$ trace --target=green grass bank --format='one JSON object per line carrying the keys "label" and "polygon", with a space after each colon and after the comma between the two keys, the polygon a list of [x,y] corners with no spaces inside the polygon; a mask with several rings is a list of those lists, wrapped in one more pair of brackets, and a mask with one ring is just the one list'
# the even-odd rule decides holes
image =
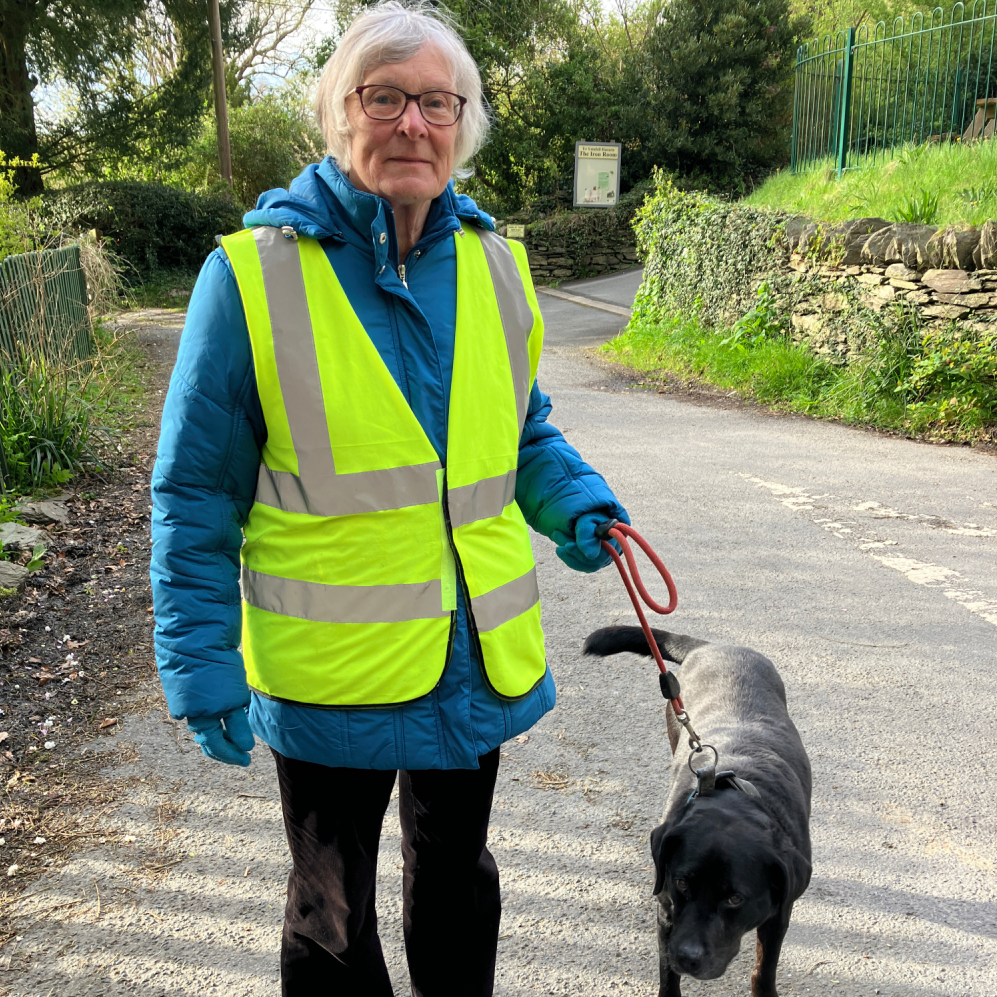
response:
{"label": "green grass bank", "polygon": [[807,174],[793,175],[787,170],[776,173],[741,202],[747,206],[768,208],[832,222],[865,216],[877,216],[893,221],[909,221],[940,226],[963,223],[978,225],[988,219],[997,218],[997,141],[991,140],[970,144],[923,145],[905,148],[897,157],[887,162],[868,163],[860,168],[847,171],[839,181],[829,161],[827,168]]}
{"label": "green grass bank", "polygon": [[755,315],[726,332],[705,328],[695,316],[678,315],[670,321],[634,323],[600,349],[603,356],[642,373],[699,380],[782,410],[938,440],[997,442],[997,335],[973,342],[943,333],[923,334],[910,323],[893,337],[881,339],[868,354],[846,367],[792,343],[778,325],[766,329]]}
{"label": "green grass bank", "polygon": [[[731,203],[677,189],[667,176],[659,175],[657,189],[638,212],[635,229],[645,270],[629,327],[602,348],[602,356],[645,374],[698,380],[780,409],[937,440],[997,442],[997,307],[986,307],[966,318],[967,309],[954,309],[962,318],[950,321],[944,308],[931,311],[915,296],[928,297],[916,283],[887,276],[884,268],[791,260],[785,232],[790,213],[765,207]],[[997,276],[976,280],[981,299],[997,298]]]}

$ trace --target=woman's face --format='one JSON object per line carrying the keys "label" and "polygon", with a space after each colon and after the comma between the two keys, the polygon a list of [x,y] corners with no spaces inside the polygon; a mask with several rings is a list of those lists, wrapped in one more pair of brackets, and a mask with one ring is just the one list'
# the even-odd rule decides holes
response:
{"label": "woman's face", "polygon": [[[449,181],[453,167],[455,142],[459,123],[450,127],[427,124],[415,101],[408,102],[401,117],[392,121],[376,121],[365,115],[356,92],[347,96],[347,115],[353,129],[350,178],[356,187],[383,196],[394,208],[429,201],[441,194]],[[431,46],[425,46],[405,62],[382,65],[366,73],[362,83],[390,85],[413,95],[434,90],[455,91],[455,85],[439,52]]]}

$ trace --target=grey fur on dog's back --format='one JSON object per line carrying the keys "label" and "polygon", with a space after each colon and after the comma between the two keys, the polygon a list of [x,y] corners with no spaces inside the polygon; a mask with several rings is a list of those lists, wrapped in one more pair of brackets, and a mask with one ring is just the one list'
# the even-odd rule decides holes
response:
{"label": "grey fur on dog's back", "polygon": [[[718,769],[731,769],[740,777],[753,782],[780,825],[804,835],[810,813],[811,775],[809,760],[797,730],[788,713],[784,683],[769,658],[747,647],[706,644],[689,652],[678,671],[683,700],[702,742],[712,744],[719,754]],[[691,750],[685,737],[679,737],[672,768],[673,778],[665,811],[665,819],[684,803],[696,783],[687,763]]]}
{"label": "grey fur on dog's back", "polygon": [[[651,628],[663,657],[676,664],[683,701],[701,741],[714,745],[719,755],[718,769],[733,769],[739,777],[753,782],[773,809],[780,824],[804,834],[810,813],[811,777],[809,760],[797,730],[788,713],[784,683],[770,659],[747,647],[710,644],[704,640]],[[650,651],[640,627],[622,626],[598,629],[585,640],[583,653],[601,656],[627,651],[649,657]],[[684,734],[675,747],[671,786],[665,810],[665,819],[684,803],[695,786],[695,777],[686,765],[691,752]],[[704,763],[713,757],[708,753],[703,756]]]}

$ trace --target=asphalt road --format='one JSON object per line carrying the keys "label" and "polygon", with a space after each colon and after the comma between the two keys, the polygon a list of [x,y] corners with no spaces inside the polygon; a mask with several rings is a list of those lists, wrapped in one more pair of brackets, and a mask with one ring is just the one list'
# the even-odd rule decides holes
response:
{"label": "asphalt road", "polygon": [[[681,596],[667,627],[713,641],[751,645],[773,659],[787,683],[790,707],[814,763],[814,880],[795,912],[780,968],[780,993],[954,997],[997,995],[997,783],[995,650],[997,643],[997,458],[965,448],[929,446],[797,417],[699,404],[633,385],[584,351],[618,331],[623,318],[542,295],[548,335],[539,380],[554,401],[552,420],[608,481],[672,570]],[[653,995],[657,990],[651,862],[646,842],[666,796],[668,756],[663,710],[653,666],[634,657],[586,661],[578,652],[586,634],[633,616],[613,569],[589,576],[572,573],[556,559],[549,541],[536,539],[550,665],[558,683],[558,705],[522,742],[505,745],[490,839],[502,873],[504,909],[496,994]],[[114,775],[146,779],[109,823],[137,841],[86,853],[44,885],[46,902],[102,891],[104,906],[78,916],[56,912],[20,944],[37,955],[19,981],[8,981],[12,994],[263,995],[277,993],[277,950],[287,862],[271,761],[263,748],[245,772],[209,763],[155,710],[124,725],[136,759]],[[408,993],[400,933],[400,864],[397,817],[386,822],[378,876],[382,935],[398,994]],[[750,942],[722,981],[683,984],[688,995],[747,994],[753,946]],[[638,279],[633,272],[564,288],[608,303],[629,306]],[[126,850],[157,839],[176,862],[154,878],[142,872]]]}

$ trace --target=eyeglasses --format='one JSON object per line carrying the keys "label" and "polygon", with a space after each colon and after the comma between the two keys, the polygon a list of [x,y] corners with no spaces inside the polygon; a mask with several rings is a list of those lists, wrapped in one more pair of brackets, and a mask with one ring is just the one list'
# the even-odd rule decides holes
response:
{"label": "eyeglasses", "polygon": [[355,88],[354,92],[359,95],[362,108],[367,116],[377,121],[392,121],[401,117],[410,101],[416,102],[425,121],[430,124],[447,127],[457,123],[468,98],[446,91],[430,91],[420,94],[410,94],[396,87],[381,85],[364,85]]}

